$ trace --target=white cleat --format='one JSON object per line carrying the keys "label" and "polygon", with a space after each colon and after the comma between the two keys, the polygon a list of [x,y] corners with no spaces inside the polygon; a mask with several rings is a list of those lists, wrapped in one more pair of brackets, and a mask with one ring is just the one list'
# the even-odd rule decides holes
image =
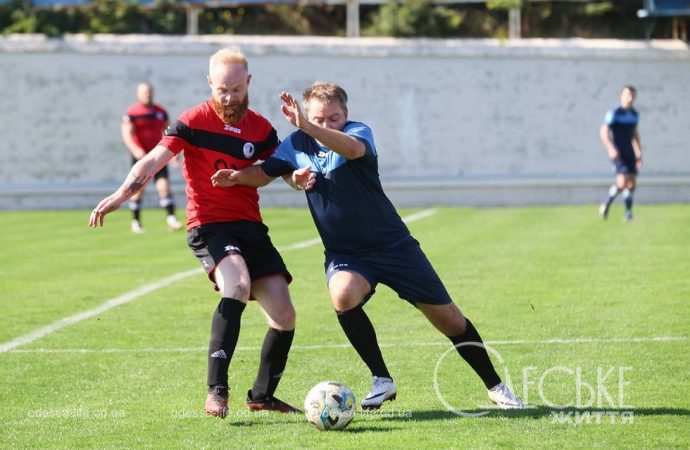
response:
{"label": "white cleat", "polygon": [[391,401],[396,399],[397,393],[396,385],[391,378],[381,377],[375,377],[373,379],[373,383],[370,391],[362,401],[361,404],[362,409],[379,409],[384,401]]}
{"label": "white cleat", "polygon": [[522,409],[526,407],[523,403],[503,382],[488,390],[489,399],[501,409]]}
{"label": "white cleat", "polygon": [[131,223],[131,229],[132,233],[139,234],[145,233],[144,232],[144,230],[140,222],[136,220],[133,220]]}
{"label": "white cleat", "polygon": [[177,231],[181,229],[182,225],[177,219],[174,215],[168,215],[166,218],[166,222],[170,231]]}

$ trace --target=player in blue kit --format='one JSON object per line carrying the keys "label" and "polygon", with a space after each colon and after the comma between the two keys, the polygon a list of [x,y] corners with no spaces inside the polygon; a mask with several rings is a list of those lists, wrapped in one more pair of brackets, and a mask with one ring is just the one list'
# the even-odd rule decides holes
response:
{"label": "player in blue kit", "polygon": [[293,186],[305,189],[309,207],[325,248],[325,268],[331,300],[343,331],[373,375],[373,386],[360,405],[366,409],[377,409],[384,401],[396,399],[397,389],[383,359],[374,328],[363,308],[373,294],[378,283],[385,284],[421,311],[436,328],[452,341],[461,357],[465,359],[484,382],[490,399],[501,408],[522,408],[523,404],[499,378],[476,329],[453,302],[431,264],[383,191],[378,172],[377,152],[372,131],[366,124],[348,120],[347,93],[335,84],[316,82],[303,93],[305,117],[297,101],[288,93],[281,94],[283,116],[298,130],[289,135],[272,156],[259,166],[253,166],[238,171],[230,169],[220,170],[212,176],[214,186],[226,187],[235,185],[264,186],[280,175],[288,179]]}
{"label": "player in blue kit", "polygon": [[642,151],[638,129],[639,115],[633,106],[636,96],[636,89],[629,85],[622,89],[620,99],[620,106],[608,112],[605,118],[605,122],[600,128],[600,137],[613,164],[616,174],[616,181],[609,189],[608,198],[600,205],[599,212],[603,219],[607,218],[611,204],[621,191],[625,204],[625,221],[631,221],[633,217],[632,212],[633,196],[636,186],[636,177],[642,163]]}

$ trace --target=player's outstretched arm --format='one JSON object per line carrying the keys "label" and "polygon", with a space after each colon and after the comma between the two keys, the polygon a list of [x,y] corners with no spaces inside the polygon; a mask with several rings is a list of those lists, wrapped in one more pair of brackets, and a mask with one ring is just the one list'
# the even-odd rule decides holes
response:
{"label": "player's outstretched arm", "polygon": [[305,117],[298,103],[292,95],[286,92],[281,92],[281,98],[282,104],[281,111],[288,122],[295,126],[314,138],[333,151],[348,159],[356,159],[365,155],[366,151],[366,146],[356,138],[348,135],[339,130],[330,129],[318,126],[308,121]]}
{"label": "player's outstretched arm", "polygon": [[124,182],[117,190],[107,197],[100,201],[91,213],[89,221],[89,226],[94,227],[103,226],[104,218],[107,214],[119,208],[121,204],[126,201],[143,188],[150,179],[152,179],[156,172],[166,165],[171,158],[175,157],[173,153],[163,146],[157,146],[143,158],[138,161],[131,169]]}
{"label": "player's outstretched arm", "polygon": [[231,187],[237,185],[241,185],[255,187],[259,187],[264,186],[276,179],[267,175],[260,166],[254,165],[241,170],[227,169],[222,169],[215,172],[211,178],[212,185],[215,187]]}
{"label": "player's outstretched arm", "polygon": [[608,125],[603,124],[600,129],[600,138],[606,150],[608,155],[611,160],[618,158],[618,152],[612,139]]}

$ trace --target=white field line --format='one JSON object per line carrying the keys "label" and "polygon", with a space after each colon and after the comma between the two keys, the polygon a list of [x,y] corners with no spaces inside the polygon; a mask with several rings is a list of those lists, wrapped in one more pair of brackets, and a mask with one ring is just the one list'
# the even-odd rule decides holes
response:
{"label": "white field line", "polygon": [[[145,285],[108,300],[95,308],[78,313],[59,320],[4,343],[0,344],[0,353],[4,353],[33,342],[66,327],[98,315],[118,306],[129,303],[150,293],[192,276],[203,273],[201,268],[176,273]],[[306,248],[320,243],[321,239],[310,239],[281,247],[277,250],[284,251]],[[409,223],[426,218],[436,213],[437,209],[426,209],[402,219]]]}
{"label": "white field line", "polygon": [[[543,340],[507,340],[485,341],[488,346],[515,345],[571,345],[595,343],[600,344],[619,344],[669,342],[680,342],[689,340],[687,336],[655,336],[650,337],[588,338],[584,337],[578,338],[558,338]],[[107,348],[103,349],[95,348],[52,348],[18,349],[10,351],[14,353],[193,353],[208,352],[208,347],[181,347],[179,348]],[[411,347],[450,347],[448,342],[440,341],[436,342],[415,342],[381,343],[380,347],[384,348]],[[319,350],[351,348],[349,342],[339,344],[293,345],[290,350]],[[256,351],[262,347],[256,346],[237,347],[236,351]]]}

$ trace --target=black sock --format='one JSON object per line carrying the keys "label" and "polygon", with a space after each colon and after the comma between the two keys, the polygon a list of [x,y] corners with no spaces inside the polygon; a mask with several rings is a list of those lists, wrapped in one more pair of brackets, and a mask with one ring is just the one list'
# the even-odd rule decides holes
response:
{"label": "black sock", "polygon": [[377,340],[375,331],[373,326],[361,305],[347,311],[337,313],[338,320],[348,339],[370,370],[373,376],[384,377],[391,378],[382,356]]}
{"label": "black sock", "polygon": [[623,197],[625,204],[626,211],[630,212],[632,210],[633,202],[633,190],[625,189],[623,192]]}
{"label": "black sock", "polygon": [[208,384],[210,387],[218,385],[228,387],[228,368],[238,340],[242,313],[246,305],[237,299],[227,298],[222,298],[214,312],[212,320],[211,333],[211,338],[209,343],[208,362]]}
{"label": "black sock", "polygon": [[168,216],[176,214],[175,213],[175,207],[174,200],[172,196],[167,197],[161,198],[159,203],[161,207],[165,209]]}
{"label": "black sock", "polygon": [[285,368],[289,352],[294,335],[294,330],[285,331],[270,328],[265,336],[262,347],[260,364],[255,382],[251,392],[251,398],[254,400],[272,397],[276,389]]}
{"label": "black sock", "polygon": [[[486,350],[483,346],[483,341],[475,328],[469,319],[466,319],[467,326],[464,334],[453,337],[447,337],[452,341],[461,357],[469,364],[482,380],[487,388],[489,389],[497,385],[501,382],[500,378],[496,372]],[[474,345],[467,345],[457,346],[463,343],[474,343],[481,344],[480,346]]]}
{"label": "black sock", "polygon": [[139,200],[131,200],[129,203],[129,207],[132,212],[133,218],[135,220],[138,222],[142,221],[141,220],[140,218],[141,214],[141,199],[137,199]]}

